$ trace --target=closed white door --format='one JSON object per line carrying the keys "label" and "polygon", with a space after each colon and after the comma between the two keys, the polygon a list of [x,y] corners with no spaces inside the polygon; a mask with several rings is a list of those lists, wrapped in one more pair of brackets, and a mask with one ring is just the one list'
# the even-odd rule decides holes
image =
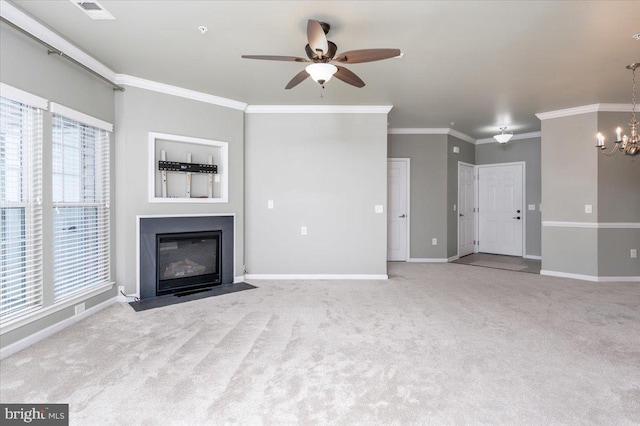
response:
{"label": "closed white door", "polygon": [[404,159],[390,159],[388,162],[388,201],[387,205],[388,223],[388,250],[387,259],[391,261],[406,261],[408,257],[407,248],[408,202],[407,195],[408,173],[408,161]]}
{"label": "closed white door", "polygon": [[474,226],[475,222],[474,213],[475,197],[474,170],[474,166],[459,163],[459,172],[458,181],[459,185],[458,192],[458,255],[461,257],[470,254],[474,252],[474,240],[475,234]]}
{"label": "closed white door", "polygon": [[523,256],[523,224],[524,220],[523,201],[523,165],[504,165],[502,166],[482,166],[478,168],[479,187],[479,252],[518,256]]}

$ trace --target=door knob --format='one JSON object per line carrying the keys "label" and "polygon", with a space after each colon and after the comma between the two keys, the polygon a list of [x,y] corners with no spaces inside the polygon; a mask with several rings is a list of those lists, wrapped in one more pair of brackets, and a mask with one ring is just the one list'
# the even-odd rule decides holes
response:
{"label": "door knob", "polygon": [[406,216],[407,215],[403,214],[398,217],[400,218],[405,218]]}
{"label": "door knob", "polygon": [[460,217],[463,217],[465,215],[463,214],[459,214]]}
{"label": "door knob", "polygon": [[521,210],[517,210],[518,215],[520,212],[521,214]]}

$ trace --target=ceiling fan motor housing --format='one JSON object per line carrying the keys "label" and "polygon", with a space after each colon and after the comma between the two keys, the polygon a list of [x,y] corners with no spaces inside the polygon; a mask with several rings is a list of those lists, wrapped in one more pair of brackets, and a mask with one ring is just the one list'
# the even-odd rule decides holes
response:
{"label": "ceiling fan motor housing", "polygon": [[334,57],[337,51],[337,45],[331,41],[327,41],[329,47],[327,53],[320,58],[320,55],[312,50],[308,43],[305,47],[305,51],[309,59],[314,60],[322,59],[327,62]]}

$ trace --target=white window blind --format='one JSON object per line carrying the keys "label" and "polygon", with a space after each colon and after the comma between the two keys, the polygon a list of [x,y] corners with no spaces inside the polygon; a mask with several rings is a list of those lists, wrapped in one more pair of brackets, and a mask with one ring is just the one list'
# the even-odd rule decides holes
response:
{"label": "white window blind", "polygon": [[53,114],[53,132],[52,136],[53,162],[52,168],[54,245],[53,249],[54,281],[54,301],[58,301],[106,284],[110,283],[110,230],[109,197],[109,134],[106,130],[86,124],[58,114]]}
{"label": "white window blind", "polygon": [[[43,113],[40,109],[3,96],[0,99],[0,300],[0,322],[5,323],[42,307],[42,131]],[[3,95],[9,91],[4,84],[2,90]]]}

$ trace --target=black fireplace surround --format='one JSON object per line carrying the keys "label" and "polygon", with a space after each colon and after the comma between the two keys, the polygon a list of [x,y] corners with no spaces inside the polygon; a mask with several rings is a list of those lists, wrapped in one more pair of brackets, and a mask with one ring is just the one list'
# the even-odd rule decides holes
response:
{"label": "black fireplace surround", "polygon": [[200,289],[220,284],[232,284],[234,279],[233,216],[179,216],[175,217],[141,217],[139,225],[140,239],[140,298],[145,299],[168,294]]}

